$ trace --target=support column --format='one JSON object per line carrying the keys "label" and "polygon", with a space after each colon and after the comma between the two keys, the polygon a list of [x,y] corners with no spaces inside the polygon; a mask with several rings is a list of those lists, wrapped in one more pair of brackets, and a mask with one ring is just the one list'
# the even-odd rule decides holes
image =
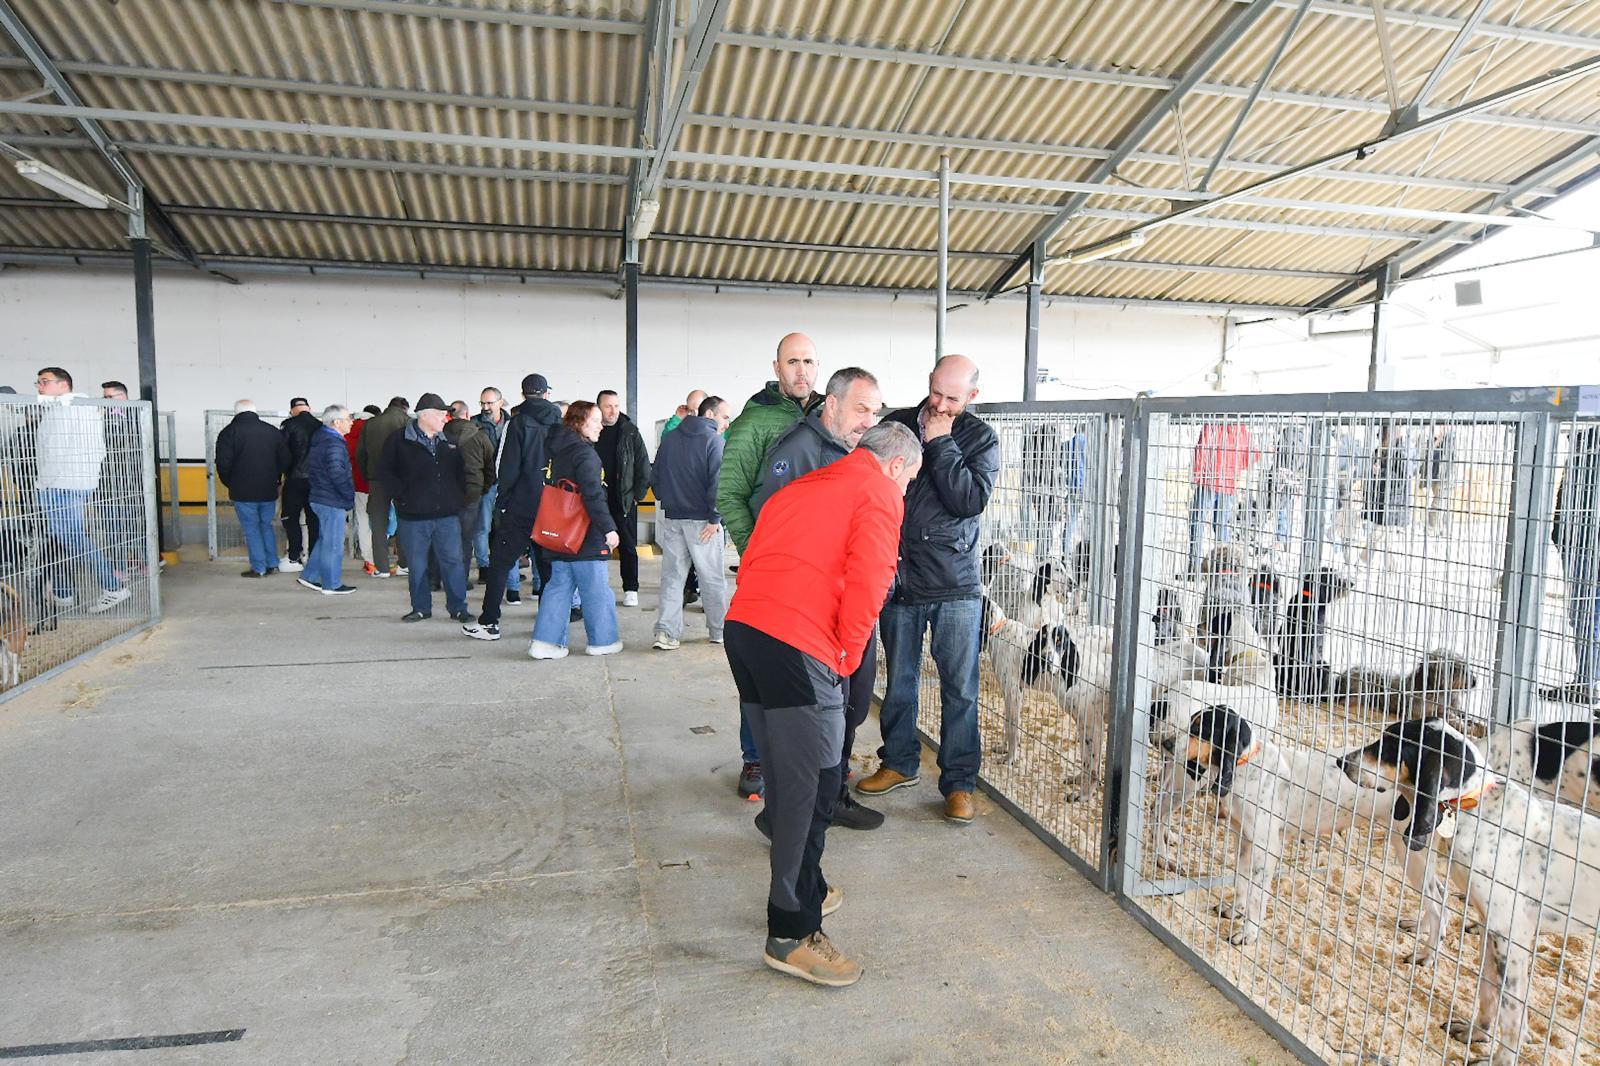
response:
{"label": "support column", "polygon": [[[157,403],[157,379],[153,308],[153,255],[151,239],[141,235],[130,239],[133,257],[138,375],[138,398],[150,403],[149,432],[155,434],[160,424]],[[155,521],[159,551],[167,549],[165,530],[160,521]],[[159,454],[151,436],[151,461]],[[148,481],[153,491],[157,483],[152,472]],[[143,230],[141,218],[138,230]],[[152,506],[151,513],[157,513]]]}
{"label": "support column", "polygon": [[1389,316],[1388,301],[1398,277],[1396,266],[1392,261],[1384,263],[1375,276],[1375,294],[1368,373],[1367,392],[1378,391],[1380,368],[1388,369],[1388,338]]}
{"label": "support column", "polygon": [[1029,281],[1027,288],[1026,323],[1024,358],[1023,401],[1032,402],[1037,399],[1038,369],[1038,350],[1040,319],[1040,304],[1043,270],[1043,249],[1041,243],[1036,242],[1032,249]]}
{"label": "support column", "polygon": [[623,275],[626,312],[626,334],[625,347],[627,413],[635,423],[639,423],[638,320],[638,287],[639,265],[637,260],[623,263]]}
{"label": "support column", "polygon": [[949,155],[941,155],[939,168],[938,215],[937,299],[936,318],[936,360],[943,357],[946,352],[946,326],[948,304],[949,252]]}

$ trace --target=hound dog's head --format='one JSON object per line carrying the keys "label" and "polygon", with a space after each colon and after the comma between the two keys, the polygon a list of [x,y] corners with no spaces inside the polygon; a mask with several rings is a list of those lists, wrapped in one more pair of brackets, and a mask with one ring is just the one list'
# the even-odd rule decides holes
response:
{"label": "hound dog's head", "polygon": [[1410,850],[1425,849],[1445,805],[1465,805],[1483,790],[1488,764],[1469,739],[1438,717],[1391,722],[1376,741],[1341,756],[1340,767],[1352,783],[1381,790],[1394,786],[1403,793],[1396,797],[1393,815],[1396,822],[1411,819],[1405,837]]}
{"label": "hound dog's head", "polygon": [[1306,573],[1303,577],[1299,595],[1302,600],[1321,607],[1331,606],[1351,592],[1353,585],[1350,579],[1331,567],[1323,567]]}
{"label": "hound dog's head", "polygon": [[1055,624],[1042,626],[1029,643],[1022,663],[1022,680],[1025,685],[1035,685],[1047,674],[1058,674],[1063,680],[1062,691],[1070,690],[1079,678],[1079,654],[1077,646],[1066,626]]}
{"label": "hound dog's head", "polygon": [[1173,756],[1181,753],[1187,776],[1192,782],[1199,782],[1210,772],[1216,772],[1211,788],[1219,797],[1226,797],[1231,790],[1237,767],[1249,761],[1258,749],[1255,732],[1251,724],[1226,705],[1212,705],[1192,715],[1186,737],[1170,733],[1161,744]]}
{"label": "hound dog's head", "polygon": [[991,543],[983,549],[980,558],[980,569],[981,581],[984,587],[991,587],[1000,573],[1000,568],[1010,562],[1010,553],[1005,547],[997,543]]}
{"label": "hound dog's head", "polygon": [[1405,691],[1414,696],[1426,697],[1455,704],[1460,695],[1477,687],[1477,678],[1466,659],[1453,653],[1436,650],[1425,655],[1405,681]]}
{"label": "hound dog's head", "polygon": [[1054,565],[1048,561],[1042,561],[1037,566],[1030,586],[1030,599],[1032,603],[1042,606],[1049,592],[1054,581]]}
{"label": "hound dog's head", "polygon": [[1248,561],[1243,550],[1238,546],[1231,544],[1216,545],[1206,556],[1202,565],[1202,575],[1208,578],[1218,575],[1231,574],[1243,574],[1248,568]]}
{"label": "hound dog's head", "polygon": [[1161,588],[1157,590],[1156,607],[1152,615],[1154,643],[1156,647],[1162,647],[1178,641],[1182,634],[1183,618],[1181,604],[1176,590],[1168,588]]}

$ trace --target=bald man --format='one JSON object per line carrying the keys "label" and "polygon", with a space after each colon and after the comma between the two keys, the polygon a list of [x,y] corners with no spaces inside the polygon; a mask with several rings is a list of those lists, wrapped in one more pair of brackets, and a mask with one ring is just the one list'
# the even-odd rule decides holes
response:
{"label": "bald man", "polygon": [[[717,506],[726,531],[743,555],[756,522],[751,500],[760,486],[766,453],[777,438],[824,399],[812,390],[817,380],[818,362],[814,342],[802,333],[791,333],[780,339],[773,364],[774,379],[750,399],[728,429],[717,493]],[[740,735],[743,763],[737,791],[746,798],[760,797],[764,789],[759,754],[742,713]]]}
{"label": "bald man", "polygon": [[880,616],[879,628],[886,665],[886,692],[880,711],[881,732],[880,769],[856,785],[859,793],[875,796],[918,783],[920,749],[916,725],[924,635],[931,630],[930,651],[940,678],[942,716],[938,760],[946,820],[969,825],[974,816],[973,795],[982,751],[977,712],[981,602],[978,549],[979,519],[991,496],[999,466],[999,444],[993,429],[965,409],[978,397],[978,366],[964,355],[947,355],[937,363],[929,379],[929,396],[918,406],[887,417],[917,433],[924,446],[921,473],[906,494],[898,570],[893,595]]}
{"label": "bald man", "polygon": [[680,406],[672,417],[667,420],[661,432],[662,437],[676,428],[685,418],[697,415],[700,406],[709,394],[705,390],[695,389],[688,394],[684,404]]}

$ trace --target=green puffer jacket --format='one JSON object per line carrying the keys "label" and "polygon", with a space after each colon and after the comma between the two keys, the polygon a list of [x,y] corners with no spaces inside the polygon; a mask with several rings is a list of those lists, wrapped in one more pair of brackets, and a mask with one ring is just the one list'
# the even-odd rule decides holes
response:
{"label": "green puffer jacket", "polygon": [[717,493],[717,504],[726,530],[741,553],[745,551],[756,521],[749,502],[760,484],[764,460],[768,450],[781,434],[824,399],[820,394],[812,393],[804,405],[780,393],[777,382],[768,382],[765,388],[751,398],[728,429]]}

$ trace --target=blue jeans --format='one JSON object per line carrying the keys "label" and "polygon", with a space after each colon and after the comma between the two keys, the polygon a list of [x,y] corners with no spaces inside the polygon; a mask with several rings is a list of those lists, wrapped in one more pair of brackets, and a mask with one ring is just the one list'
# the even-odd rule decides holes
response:
{"label": "blue jeans", "polygon": [[614,595],[609,584],[608,569],[606,560],[571,561],[556,558],[551,561],[551,578],[542,596],[533,632],[533,640],[567,647],[572,594],[575,589],[581,601],[588,648],[610,646],[620,640]]}
{"label": "blue jeans", "polygon": [[462,556],[462,543],[459,516],[452,515],[434,519],[398,518],[398,535],[409,564],[409,591],[412,610],[431,614],[432,606],[429,571],[430,548],[441,570],[439,576],[445,591],[447,612],[456,615],[466,611],[465,566]]}
{"label": "blue jeans", "polygon": [[336,507],[313,502],[309,505],[319,521],[319,534],[308,555],[302,577],[326,588],[339,588],[342,584],[342,566],[344,547],[344,530],[347,512]]}
{"label": "blue jeans", "polygon": [[275,520],[275,501],[236,501],[233,504],[245,541],[252,571],[261,574],[280,565],[277,549],[277,528]]}
{"label": "blue jeans", "polygon": [[[494,514],[494,506],[497,496],[497,486],[490,486],[480,500],[478,506],[478,518],[473,540],[473,554],[478,567],[487,568],[489,564],[490,552],[489,536]],[[475,560],[468,559],[469,565]]]}
{"label": "blue jeans", "polygon": [[1216,543],[1223,544],[1231,541],[1231,525],[1235,509],[1235,496],[1230,493],[1223,493],[1208,487],[1196,485],[1190,508],[1189,551],[1189,569],[1197,572],[1201,566],[1202,526],[1209,524],[1213,529]]}
{"label": "blue jeans", "polygon": [[[1574,683],[1592,685],[1600,684],[1600,554],[1592,547],[1567,547],[1559,550],[1566,579],[1566,601],[1569,621],[1573,635],[1575,662]],[[1583,521],[1581,516],[1567,520]]]}
{"label": "blue jeans", "polygon": [[75,587],[75,570],[86,562],[102,590],[113,591],[123,587],[113,568],[88,535],[86,529],[86,514],[94,490],[58,489],[37,489],[37,500],[42,512],[46,528],[54,542],[52,556],[46,566],[56,596],[72,595]]}
{"label": "blue jeans", "polygon": [[883,610],[879,622],[886,667],[886,691],[879,715],[884,743],[879,752],[883,766],[909,777],[917,777],[920,760],[920,745],[916,731],[924,634],[931,628],[930,651],[939,675],[942,716],[937,761],[941,771],[938,790],[943,794],[974,790],[981,760],[981,741],[978,722],[980,598],[972,597],[931,604],[909,605],[890,602]]}

